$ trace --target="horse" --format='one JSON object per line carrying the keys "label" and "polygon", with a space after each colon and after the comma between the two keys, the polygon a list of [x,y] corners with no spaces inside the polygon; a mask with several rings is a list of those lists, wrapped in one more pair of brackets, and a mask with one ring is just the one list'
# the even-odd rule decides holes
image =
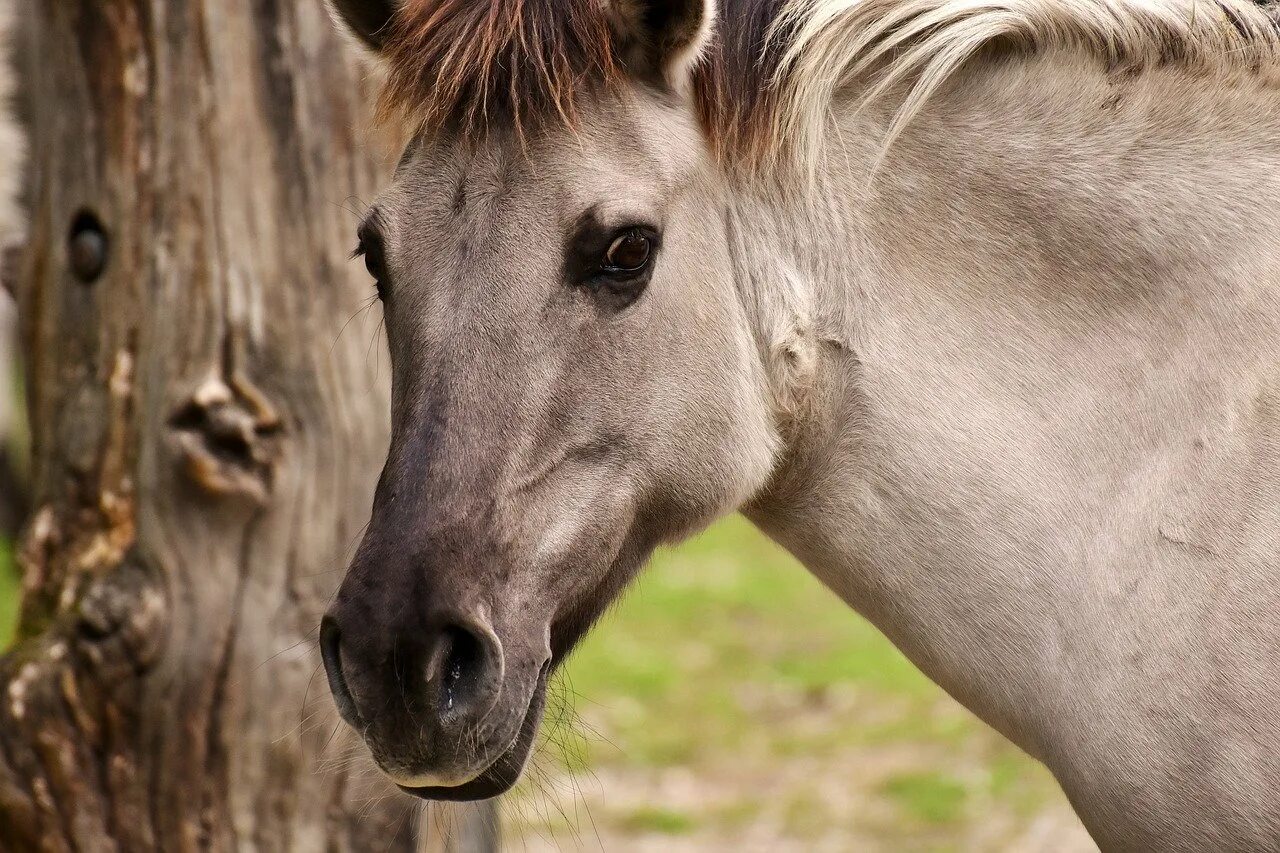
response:
{"label": "horse", "polygon": [[537,733],[550,675],[655,550],[739,511],[786,549],[961,703],[1051,770],[1099,846],[1112,851],[1280,851],[1280,38],[1271,10],[1237,0],[329,0],[335,19],[369,55],[381,80],[378,114],[408,140],[394,175],[358,228],[358,247],[383,303],[392,372],[392,438],[367,529],[320,629],[320,648],[336,704],[387,776],[408,792],[436,801],[493,798],[518,780]]}

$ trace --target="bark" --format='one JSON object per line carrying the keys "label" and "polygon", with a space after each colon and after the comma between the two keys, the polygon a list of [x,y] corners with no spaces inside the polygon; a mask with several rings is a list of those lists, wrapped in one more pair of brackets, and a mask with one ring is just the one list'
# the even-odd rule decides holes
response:
{"label": "bark", "polygon": [[411,850],[417,843],[419,804],[387,788],[337,726],[314,644],[315,627],[365,523],[387,439],[387,364],[374,322],[354,321],[373,289],[347,258],[359,203],[371,197],[387,171],[368,156],[368,89],[317,0],[35,0],[22,4],[21,54],[32,144],[29,239],[17,283],[32,429],[31,517],[20,548],[25,593],[19,645],[0,661],[0,851]]}

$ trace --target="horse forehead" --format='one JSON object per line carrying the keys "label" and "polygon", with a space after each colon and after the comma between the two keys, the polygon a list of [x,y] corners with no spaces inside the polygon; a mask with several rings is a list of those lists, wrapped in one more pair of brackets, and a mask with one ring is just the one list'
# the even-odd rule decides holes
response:
{"label": "horse forehead", "polygon": [[642,89],[627,95],[603,98],[587,103],[573,127],[554,124],[522,130],[498,127],[479,137],[423,131],[407,149],[396,171],[395,183],[411,191],[405,203],[420,207],[427,204],[443,213],[467,212],[474,218],[519,209],[522,204],[536,208],[541,222],[573,221],[582,210],[607,197],[642,190],[661,196],[685,182],[700,160],[701,136],[692,116]]}
{"label": "horse forehead", "polygon": [[501,145],[457,142],[452,144],[439,143],[421,146],[415,156],[402,162],[397,171],[394,187],[388,194],[388,201],[401,215],[411,219],[420,219],[425,215],[435,219],[436,228],[458,219],[468,219],[472,226],[487,224],[505,208],[510,210],[531,185],[539,183],[538,176],[528,168],[528,164]]}

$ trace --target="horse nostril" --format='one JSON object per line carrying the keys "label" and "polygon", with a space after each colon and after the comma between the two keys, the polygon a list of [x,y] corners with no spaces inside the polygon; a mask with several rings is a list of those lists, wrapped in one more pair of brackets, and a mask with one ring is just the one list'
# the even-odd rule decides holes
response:
{"label": "horse nostril", "polygon": [[322,620],[320,628],[320,649],[323,663],[330,688],[340,715],[350,725],[358,728],[360,724],[359,714],[343,673],[340,650],[341,635],[336,622],[332,617],[326,615]]}
{"label": "horse nostril", "polygon": [[442,677],[442,698],[445,702],[447,711],[452,709],[458,693],[471,690],[483,664],[483,650],[478,640],[468,632],[461,628],[451,627],[445,630],[443,640],[448,651],[445,656]]}
{"label": "horse nostril", "polygon": [[427,678],[430,693],[438,704],[440,713],[446,716],[480,716],[487,712],[496,702],[502,679],[502,652],[496,636],[482,626],[470,628],[451,623],[442,630],[428,663]]}

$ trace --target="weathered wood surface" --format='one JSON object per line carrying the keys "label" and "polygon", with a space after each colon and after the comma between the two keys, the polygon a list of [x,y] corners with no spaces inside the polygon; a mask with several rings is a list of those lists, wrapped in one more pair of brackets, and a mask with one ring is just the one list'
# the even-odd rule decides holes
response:
{"label": "weathered wood surface", "polygon": [[22,5],[23,82],[32,138],[30,239],[17,282],[33,436],[32,516],[20,548],[26,595],[19,645],[0,662],[0,851],[412,850],[419,806],[386,786],[339,731],[315,651],[314,630],[368,515],[373,483],[386,449],[388,370],[374,310],[359,315],[373,288],[348,258],[357,209],[386,175],[369,153],[365,75],[334,34],[320,0],[33,0]]}

